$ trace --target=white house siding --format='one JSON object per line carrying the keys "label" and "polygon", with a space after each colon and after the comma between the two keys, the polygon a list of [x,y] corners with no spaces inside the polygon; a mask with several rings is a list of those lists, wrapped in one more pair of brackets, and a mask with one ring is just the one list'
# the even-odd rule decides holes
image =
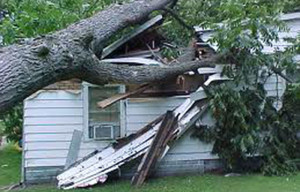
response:
{"label": "white house siding", "polygon": [[185,99],[185,97],[171,97],[167,98],[132,98],[127,100],[126,105],[126,131],[127,135],[134,133],[141,128],[142,128],[150,122],[166,112],[168,110],[172,110],[181,104]]}
{"label": "white house siding", "polygon": [[[45,181],[54,180],[56,175],[61,171],[65,164],[72,137],[73,132],[75,129],[83,131],[83,101],[81,91],[70,91],[56,90],[51,91],[41,91],[34,95],[24,101],[24,120],[23,143],[24,148],[23,155],[23,180],[28,183],[42,182]],[[96,149],[104,148],[109,143],[100,141],[86,142],[83,138],[78,156],[81,158],[90,153]]]}
{"label": "white house siding", "polygon": [[[72,92],[58,90],[56,91],[43,91],[25,100],[24,105],[24,146],[23,163],[24,179],[26,183],[31,183],[55,181],[55,176],[60,173],[65,165],[74,129],[83,131],[84,127],[83,106],[83,98],[80,92],[76,93]],[[200,142],[198,139],[190,138],[191,130],[178,141],[174,144],[161,164],[157,173],[161,175],[190,172],[194,170],[196,172],[195,166],[202,173],[204,161],[201,159],[213,159],[217,157],[210,155],[211,146]],[[126,103],[126,135],[132,134],[150,122],[166,112],[168,110],[172,110],[184,101],[187,97],[171,97],[167,98],[138,98],[128,99]],[[108,145],[108,142],[94,141],[86,141],[84,137],[80,147],[79,155],[79,159],[96,150],[100,150]],[[191,163],[195,164],[192,170]],[[190,163],[188,167],[187,161]]]}
{"label": "white house siding", "polygon": [[[286,25],[289,30],[288,32],[279,32],[279,41],[275,42],[273,42],[273,46],[271,46],[265,45],[263,51],[264,52],[270,54],[274,53],[275,49],[276,50],[284,51],[288,46],[292,45],[292,43],[285,40],[287,38],[296,38],[299,34],[300,36],[300,14],[298,13],[294,13],[292,14],[286,14],[286,15],[282,17],[282,21],[284,21]],[[284,93],[284,92],[286,88],[286,82],[284,79],[277,75],[273,74],[266,82],[264,86],[267,92],[267,95],[270,96],[275,97],[279,96],[279,100],[275,102],[275,106],[280,109],[282,105],[282,101],[280,99]],[[299,61],[299,55],[298,55],[296,56],[295,57],[295,62]]]}

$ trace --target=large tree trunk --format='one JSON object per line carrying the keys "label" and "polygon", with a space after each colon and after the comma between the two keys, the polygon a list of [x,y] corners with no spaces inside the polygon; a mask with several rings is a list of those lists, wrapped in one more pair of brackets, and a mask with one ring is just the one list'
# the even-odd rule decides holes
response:
{"label": "large tree trunk", "polygon": [[95,52],[99,49],[106,40],[119,30],[129,25],[134,24],[147,16],[152,12],[168,5],[173,0],[140,0],[121,5],[116,5],[112,6],[90,18],[83,20],[55,33],[40,37],[18,44],[13,45],[0,49],[0,114],[4,112],[33,93],[46,86],[55,82],[72,78],[78,78],[93,83],[101,84],[109,82],[140,83],[158,81],[165,79],[171,76],[177,75],[185,71],[195,69],[204,64],[209,64],[210,61],[192,62],[176,66],[171,68],[147,67],[127,67],[103,63],[95,56]]}

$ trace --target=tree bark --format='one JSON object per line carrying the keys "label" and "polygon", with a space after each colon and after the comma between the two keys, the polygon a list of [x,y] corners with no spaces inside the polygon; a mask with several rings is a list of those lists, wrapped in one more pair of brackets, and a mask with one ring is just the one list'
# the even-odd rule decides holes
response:
{"label": "tree bark", "polygon": [[30,95],[46,86],[59,81],[74,78],[78,78],[92,83],[101,84],[111,82],[134,83],[141,83],[159,81],[182,73],[188,70],[193,70],[204,64],[208,65],[212,60],[206,60],[188,63],[176,66],[171,68],[167,67],[162,68],[141,66],[129,67],[104,63],[99,60],[96,56],[105,41],[119,30],[128,26],[136,23],[147,16],[152,12],[168,5],[173,0],[139,0],[125,4],[112,6],[98,13],[92,17],[71,25],[67,28],[51,34],[26,41],[0,49],[0,114],[6,111],[17,103],[23,100]]}

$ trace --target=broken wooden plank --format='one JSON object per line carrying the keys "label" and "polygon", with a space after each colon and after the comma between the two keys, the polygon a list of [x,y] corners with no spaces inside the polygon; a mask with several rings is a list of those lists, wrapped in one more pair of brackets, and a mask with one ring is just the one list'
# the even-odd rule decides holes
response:
{"label": "broken wooden plank", "polygon": [[167,144],[171,138],[170,134],[171,135],[173,134],[173,130],[177,122],[177,118],[174,115],[172,111],[168,111],[165,116],[160,126],[158,131],[151,144],[147,152],[144,156],[139,166],[137,171],[133,177],[131,184],[137,186],[137,187],[142,185],[146,178],[149,174],[150,170],[150,168],[155,167],[155,165],[160,156],[164,153]]}
{"label": "broken wooden plank", "polygon": [[141,86],[135,90],[126,93],[120,94],[118,94],[104,100],[97,103],[97,106],[103,109],[104,108],[105,108],[121,100],[126,98],[143,92],[151,87],[151,85],[147,84]]}

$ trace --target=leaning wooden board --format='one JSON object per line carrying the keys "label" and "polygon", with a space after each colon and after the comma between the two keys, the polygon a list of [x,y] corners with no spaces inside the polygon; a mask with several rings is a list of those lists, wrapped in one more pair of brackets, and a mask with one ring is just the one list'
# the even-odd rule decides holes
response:
{"label": "leaning wooden board", "polygon": [[142,160],[134,176],[133,176],[131,184],[137,186],[141,186],[145,180],[149,175],[150,171],[151,168],[155,167],[155,165],[158,160],[162,155],[167,147],[167,143],[171,140],[173,134],[172,134],[177,123],[177,117],[174,116],[172,111],[167,111],[167,112],[156,135],[151,144],[146,154],[144,155]]}

